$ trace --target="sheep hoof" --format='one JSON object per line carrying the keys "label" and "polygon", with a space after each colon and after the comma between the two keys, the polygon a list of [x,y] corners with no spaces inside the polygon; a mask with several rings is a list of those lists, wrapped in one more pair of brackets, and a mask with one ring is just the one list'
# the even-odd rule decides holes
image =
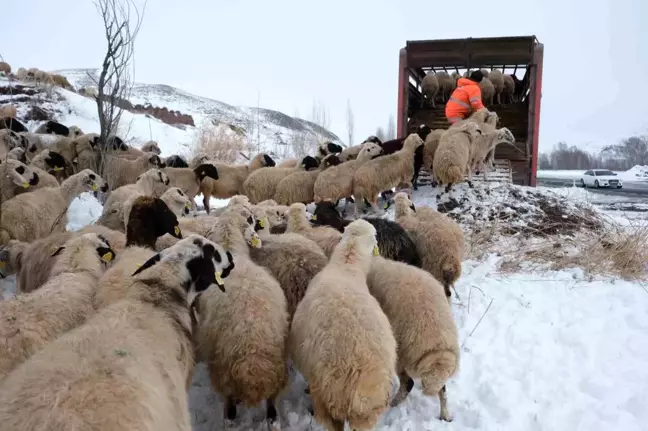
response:
{"label": "sheep hoof", "polygon": [[452,415],[448,414],[444,415],[446,416],[443,415],[438,418],[441,420],[447,422],[452,422],[454,418],[453,417]]}
{"label": "sheep hoof", "polygon": [[441,195],[439,194],[437,194],[436,197],[437,200],[440,200],[441,199]]}
{"label": "sheep hoof", "polygon": [[304,391],[304,393],[309,395],[310,393],[310,388],[308,387],[306,387]]}
{"label": "sheep hoof", "polygon": [[472,181],[468,181],[468,184],[470,188],[474,188],[474,183],[473,185]]}

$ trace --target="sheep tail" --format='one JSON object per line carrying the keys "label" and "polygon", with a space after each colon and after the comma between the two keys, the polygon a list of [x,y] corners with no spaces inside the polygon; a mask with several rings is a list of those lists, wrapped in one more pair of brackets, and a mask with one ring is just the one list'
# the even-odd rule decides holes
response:
{"label": "sheep tail", "polygon": [[445,293],[448,298],[452,297],[451,296],[451,291],[450,289],[457,277],[456,271],[453,266],[448,265],[444,265],[442,272],[443,284]]}
{"label": "sheep tail", "polygon": [[463,179],[463,173],[461,169],[457,166],[450,166],[447,171],[448,184],[449,183],[458,183],[462,181]]}
{"label": "sheep tail", "polygon": [[458,360],[458,356],[456,352],[448,349],[429,351],[421,357],[416,366],[418,373],[421,377],[423,393],[429,396],[436,396],[447,381],[457,370]]}
{"label": "sheep tail", "polygon": [[287,369],[280,370],[278,366],[272,360],[256,355],[251,355],[235,364],[231,370],[231,374],[241,391],[241,400],[248,406],[255,406],[268,399],[277,393],[279,389],[283,388],[287,382]]}
{"label": "sheep tail", "polygon": [[361,371],[356,371],[350,379],[350,387],[355,387],[350,394],[348,409],[345,415],[341,412],[331,411],[333,417],[343,419],[345,416],[353,428],[361,428],[361,424],[382,411],[386,409],[394,395],[398,391],[398,386],[394,387],[394,381],[398,383],[398,377],[386,375],[378,370],[365,369]]}

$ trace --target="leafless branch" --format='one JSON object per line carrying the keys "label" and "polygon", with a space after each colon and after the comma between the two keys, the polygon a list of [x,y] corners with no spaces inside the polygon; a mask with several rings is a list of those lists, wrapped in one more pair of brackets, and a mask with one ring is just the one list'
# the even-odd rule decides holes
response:
{"label": "leafless branch", "polygon": [[100,175],[104,175],[105,155],[113,150],[108,145],[108,138],[116,133],[123,111],[120,105],[129,98],[132,87],[132,79],[134,72],[134,67],[133,63],[135,40],[141,26],[146,6],[146,0],[140,12],[134,0],[94,0],[95,5],[102,19],[107,43],[106,52],[98,79],[92,77],[97,86],[96,100],[100,127],[100,136],[98,170]]}

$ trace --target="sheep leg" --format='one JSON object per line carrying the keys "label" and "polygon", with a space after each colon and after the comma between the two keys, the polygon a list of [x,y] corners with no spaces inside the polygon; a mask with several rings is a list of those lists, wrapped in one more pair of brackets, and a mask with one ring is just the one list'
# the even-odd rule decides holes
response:
{"label": "sheep leg", "polygon": [[448,183],[445,188],[445,193],[449,193],[451,190],[453,183]]}
{"label": "sheep leg", "polygon": [[410,393],[414,386],[414,382],[412,378],[404,371],[399,374],[400,386],[399,390],[391,402],[391,407],[394,407],[401,403],[407,396]]}
{"label": "sheep leg", "polygon": [[231,397],[226,397],[223,408],[224,408],[224,413],[223,428],[227,429],[230,428],[235,428],[235,422],[237,414],[237,410],[235,400]]}
{"label": "sheep leg", "polygon": [[205,194],[203,197],[203,202],[204,208],[208,215],[210,212],[210,208],[209,204],[210,196]]}
{"label": "sheep leg", "polygon": [[269,431],[280,431],[281,427],[279,422],[274,400],[273,398],[266,400],[266,417]]}
{"label": "sheep leg", "polygon": [[447,422],[451,422],[453,419],[448,410],[447,403],[447,395],[446,386],[444,385],[441,389],[438,394],[440,402],[440,419]]}

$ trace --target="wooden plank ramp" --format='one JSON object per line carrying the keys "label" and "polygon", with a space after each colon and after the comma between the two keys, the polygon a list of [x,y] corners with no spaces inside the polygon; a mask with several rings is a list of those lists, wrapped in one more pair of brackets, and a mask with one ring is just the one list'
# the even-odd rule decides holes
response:
{"label": "wooden plank ramp", "polygon": [[[510,161],[507,159],[495,159],[494,164],[494,171],[492,170],[488,172],[488,179],[486,182],[482,172],[478,175],[473,173],[472,180],[473,184],[480,183],[496,183],[494,182],[513,184],[512,175],[512,171]],[[422,168],[419,174],[418,185],[419,187],[424,186],[430,186],[432,179],[432,173],[425,167]],[[467,175],[464,181],[468,180]]]}

